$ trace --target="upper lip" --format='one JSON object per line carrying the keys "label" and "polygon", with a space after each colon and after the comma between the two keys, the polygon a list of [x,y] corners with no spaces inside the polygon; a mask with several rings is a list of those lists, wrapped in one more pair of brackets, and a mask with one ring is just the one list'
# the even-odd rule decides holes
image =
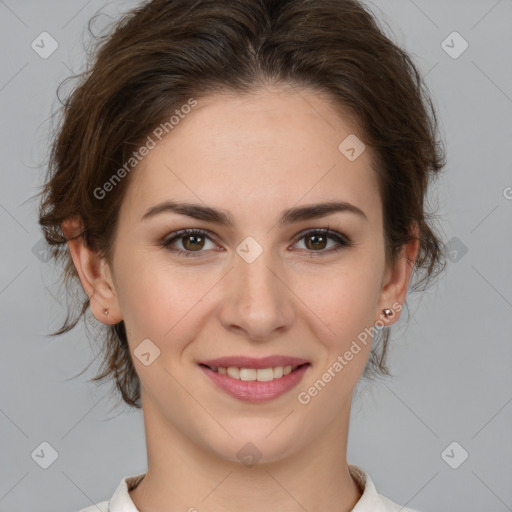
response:
{"label": "upper lip", "polygon": [[299,366],[310,362],[301,358],[279,355],[273,355],[261,358],[255,358],[244,356],[223,357],[202,361],[200,363],[214,368],[223,367],[227,368],[230,367],[246,368],[261,369],[279,366]]}

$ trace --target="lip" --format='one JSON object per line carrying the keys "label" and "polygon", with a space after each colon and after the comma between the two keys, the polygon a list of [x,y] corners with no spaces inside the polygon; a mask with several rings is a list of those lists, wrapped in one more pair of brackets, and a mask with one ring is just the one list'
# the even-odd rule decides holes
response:
{"label": "lip", "polygon": [[[288,374],[271,381],[245,381],[232,378],[225,374],[220,374],[210,368],[203,363],[198,365],[205,375],[219,388],[231,396],[243,401],[257,403],[274,399],[284,394],[297,386],[312,364],[307,363]],[[288,362],[292,358],[287,358]],[[280,366],[279,364],[274,366]]]}
{"label": "lip", "polygon": [[282,355],[273,355],[261,358],[255,358],[244,356],[222,357],[209,360],[201,361],[198,363],[211,367],[226,367],[224,368],[232,367],[258,369],[262,369],[279,366],[299,366],[310,362],[304,359]]}

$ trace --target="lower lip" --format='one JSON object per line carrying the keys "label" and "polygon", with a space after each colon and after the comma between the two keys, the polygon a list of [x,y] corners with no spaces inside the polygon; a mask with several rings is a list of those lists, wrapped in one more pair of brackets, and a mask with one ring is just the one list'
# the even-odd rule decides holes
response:
{"label": "lower lip", "polygon": [[201,370],[220,388],[230,395],[238,399],[249,402],[261,402],[273,399],[285,393],[293,388],[300,382],[310,365],[309,364],[300,367],[284,376],[270,381],[245,381],[232,378],[225,374],[220,374],[205,366],[200,365]]}

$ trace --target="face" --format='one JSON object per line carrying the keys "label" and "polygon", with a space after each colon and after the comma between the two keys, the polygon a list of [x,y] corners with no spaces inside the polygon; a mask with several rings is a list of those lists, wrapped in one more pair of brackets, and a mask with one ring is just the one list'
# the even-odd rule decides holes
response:
{"label": "face", "polygon": [[[109,307],[111,318],[124,320],[132,354],[147,353],[146,358],[132,357],[142,384],[143,406],[175,433],[227,460],[237,460],[237,451],[249,441],[258,447],[264,462],[291,455],[348,420],[352,392],[364,369],[370,351],[371,337],[363,344],[360,335],[382,318],[381,309],[403,301],[409,275],[405,267],[387,268],[385,262],[382,206],[368,148],[351,162],[337,147],[355,130],[319,92],[268,87],[250,95],[198,97],[198,104],[143,160],[132,176],[121,208],[110,273],[112,294],[99,290],[103,305]],[[200,362],[233,355],[260,358],[275,355],[294,357],[307,362],[294,386],[276,395],[277,380],[239,385],[261,389],[251,398],[238,398],[216,384]],[[232,223],[223,223],[211,216],[189,215],[156,206],[165,202],[188,203],[218,211]],[[326,203],[344,203],[350,206],[315,216],[312,212],[281,217],[285,211]],[[320,378],[325,385],[308,392]],[[177,233],[185,229],[198,230],[190,234]],[[231,377],[216,373],[216,378],[227,379]],[[352,348],[352,358],[343,357]],[[261,395],[263,386],[271,395]],[[99,308],[96,316],[105,321]]]}

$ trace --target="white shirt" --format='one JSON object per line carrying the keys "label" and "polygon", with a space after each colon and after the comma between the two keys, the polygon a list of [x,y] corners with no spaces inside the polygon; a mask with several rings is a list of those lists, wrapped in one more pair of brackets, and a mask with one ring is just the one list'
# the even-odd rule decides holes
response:
{"label": "white shirt", "polygon": [[[396,503],[378,493],[369,475],[361,468],[352,464],[348,464],[349,471],[359,486],[363,494],[351,512],[420,512],[415,509],[402,507]],[[136,487],[144,477],[145,473],[133,476],[127,476],[123,478],[109,501],[104,501],[81,510],[78,512],[139,512],[135,506],[128,492]]]}

